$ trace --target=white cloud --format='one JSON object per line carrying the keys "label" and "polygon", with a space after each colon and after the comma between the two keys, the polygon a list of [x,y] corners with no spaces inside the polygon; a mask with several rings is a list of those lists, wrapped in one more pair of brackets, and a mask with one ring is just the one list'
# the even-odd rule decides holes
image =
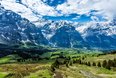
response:
{"label": "white cloud", "polygon": [[54,7],[49,7],[51,6],[47,5],[40,0],[23,0],[22,2],[32,9],[36,12],[42,15],[45,15],[54,16],[58,14],[56,10],[55,11]]}
{"label": "white cloud", "polygon": [[[97,10],[100,11],[94,14],[95,15],[101,15],[104,17],[102,18],[111,19],[115,16],[116,16],[116,0],[66,0],[68,1],[64,3],[59,5],[55,8],[56,7],[52,7],[44,3],[40,0],[22,0],[22,3],[26,5],[32,10],[38,14],[42,15],[42,16],[46,15],[51,16],[55,16],[68,15],[74,13],[81,14],[85,14],[89,16],[91,14],[89,14],[91,10]],[[4,5],[7,4],[8,6],[7,8],[9,9],[14,7],[14,4],[17,8],[18,6],[19,5],[15,4],[15,0],[2,0],[3,3],[4,1]],[[95,20],[97,20],[97,17],[91,17]],[[20,7],[20,10],[24,9]],[[62,13],[57,12],[59,11]],[[53,0],[51,0],[52,3]],[[43,0],[45,1],[47,0]],[[19,10],[18,8],[17,10]]]}
{"label": "white cloud", "polygon": [[96,1],[97,0],[92,1],[94,0],[89,1],[91,0],[69,0],[65,3],[60,5],[58,5],[56,9],[59,10],[61,10],[63,14],[70,14],[72,13],[85,14],[87,13],[94,8],[91,6],[95,6],[94,5]]}
{"label": "white cloud", "polygon": [[105,17],[111,19],[116,16],[116,0],[100,0],[100,2],[95,5],[95,9],[101,10],[102,11],[104,16],[107,16]]}
{"label": "white cloud", "polygon": [[93,21],[97,21],[98,23],[99,19],[95,16],[91,16],[91,18]]}
{"label": "white cloud", "polygon": [[[88,13],[92,10],[97,10],[100,12],[93,14],[96,15],[98,14],[103,16],[103,18],[110,19],[111,20],[115,15],[116,17],[116,0],[68,0],[66,3],[62,4],[57,7],[57,10],[61,10],[62,12],[62,14],[71,14],[72,13],[83,14],[90,15]],[[97,20],[97,17],[93,17],[96,18]]]}

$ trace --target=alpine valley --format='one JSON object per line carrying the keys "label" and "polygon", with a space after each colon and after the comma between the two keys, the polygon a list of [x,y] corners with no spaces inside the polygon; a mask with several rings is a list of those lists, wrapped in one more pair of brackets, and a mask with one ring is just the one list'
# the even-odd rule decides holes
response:
{"label": "alpine valley", "polygon": [[116,78],[116,4],[116,0],[0,0],[0,78]]}

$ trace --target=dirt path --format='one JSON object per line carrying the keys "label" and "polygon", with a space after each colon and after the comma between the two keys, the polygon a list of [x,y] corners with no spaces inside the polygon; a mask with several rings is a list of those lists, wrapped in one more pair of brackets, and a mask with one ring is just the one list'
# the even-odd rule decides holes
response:
{"label": "dirt path", "polygon": [[110,74],[97,74],[100,76],[106,78],[106,77],[111,78],[113,77],[116,78],[116,74],[108,75]]}
{"label": "dirt path", "polygon": [[103,78],[101,77],[95,76],[95,75],[88,71],[80,70],[80,74],[81,73],[87,78]]}
{"label": "dirt path", "polygon": [[54,78],[63,78],[62,74],[61,73],[61,72],[56,71],[54,74]]}

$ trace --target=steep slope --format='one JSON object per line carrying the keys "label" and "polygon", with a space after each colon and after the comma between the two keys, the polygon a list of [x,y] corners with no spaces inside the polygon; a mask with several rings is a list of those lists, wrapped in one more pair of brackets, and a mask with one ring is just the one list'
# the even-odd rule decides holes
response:
{"label": "steep slope", "polygon": [[80,48],[87,47],[86,43],[84,41],[81,36],[78,32],[78,31],[75,30],[75,27],[71,26],[64,26],[60,28],[56,31],[56,32],[54,36],[50,39],[51,43],[56,47],[62,47],[71,48],[75,47],[76,48]]}
{"label": "steep slope", "polygon": [[[1,5],[3,5],[6,10],[0,10],[0,43],[13,43],[29,41],[33,42],[35,44],[40,44],[38,43],[47,44],[47,39],[50,43],[50,45],[57,47],[85,47],[86,43],[87,44],[92,48],[103,49],[116,49],[116,19],[113,20],[113,21],[106,23],[108,22],[103,22],[99,23],[95,22],[91,22],[79,24],[78,22],[62,21],[57,21],[47,20],[43,19],[40,13],[44,16],[45,15],[47,15],[43,13],[48,13],[49,9],[52,9],[48,6],[56,6],[58,5],[54,5],[55,0],[0,0]],[[55,2],[58,3],[61,1],[61,5],[65,0],[59,0]],[[47,11],[46,11],[42,8],[47,8]],[[76,30],[72,28],[75,27],[76,29]],[[83,44],[85,45],[81,45],[81,43]],[[18,14],[20,15],[17,15]],[[25,18],[27,19],[24,19]],[[37,28],[38,27],[40,28]]]}
{"label": "steep slope", "polygon": [[93,23],[89,23],[79,27],[77,29],[81,34],[83,37],[83,38],[85,41],[86,42],[91,46],[91,48],[106,49],[116,49],[116,26],[114,22],[108,23],[104,22],[106,23],[101,22],[103,23],[95,23],[91,22]]}
{"label": "steep slope", "polygon": [[49,20],[44,20],[43,23],[44,23],[43,26],[39,27],[42,31],[42,32],[47,39],[50,40],[51,37],[55,34],[58,29],[64,26],[75,26],[73,25],[78,23],[74,23],[70,21],[61,21],[63,20],[59,21],[55,21]]}
{"label": "steep slope", "polygon": [[[32,1],[34,0],[0,0],[0,4],[7,10],[10,10],[20,15],[22,15],[20,16],[29,20],[29,21],[34,23],[34,24],[38,26],[38,25],[41,26],[41,23],[42,19],[39,13],[36,9],[39,7],[39,9],[41,9],[40,6],[41,8],[40,4],[42,3],[37,0]],[[35,3],[37,6],[34,6]]]}
{"label": "steep slope", "polygon": [[16,44],[22,42],[32,42],[34,44],[47,44],[47,41],[44,37],[40,29],[26,19],[21,17],[21,16],[9,10],[5,10],[2,6],[0,9],[0,43],[12,44]]}

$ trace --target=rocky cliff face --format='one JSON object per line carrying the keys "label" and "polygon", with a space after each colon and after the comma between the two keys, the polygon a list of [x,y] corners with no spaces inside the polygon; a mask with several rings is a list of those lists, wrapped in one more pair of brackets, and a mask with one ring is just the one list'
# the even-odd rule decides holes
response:
{"label": "rocky cliff face", "polygon": [[30,42],[34,44],[46,44],[48,43],[46,39],[44,37],[40,29],[33,24],[28,20],[24,18],[23,18],[19,15],[9,10],[6,10],[2,7],[0,11],[0,41],[1,43],[12,44],[16,44],[22,42]]}
{"label": "rocky cliff face", "polygon": [[[40,17],[38,9],[37,11],[38,6],[32,6],[33,3],[37,5],[41,4],[37,1],[31,2],[34,0],[29,1],[25,0],[1,0],[0,3],[4,6],[0,6],[0,43],[10,44],[30,42],[36,44],[45,44],[52,45],[52,47],[65,47],[70,48],[74,47],[79,48],[87,47],[101,49],[116,49],[116,19],[114,19],[110,22],[90,22],[79,24],[81,23],[66,21],[58,21],[46,20]],[[46,3],[45,0],[44,3]],[[4,7],[6,8],[4,9],[3,7]],[[13,4],[13,8],[12,6]],[[56,4],[55,6],[57,6]],[[17,8],[14,8],[15,7]],[[21,7],[23,8],[20,8]],[[6,9],[8,10],[5,10]]]}
{"label": "rocky cliff face", "polygon": [[78,48],[82,48],[87,47],[86,41],[85,43],[83,39],[84,38],[82,38],[80,33],[74,29],[76,28],[72,26],[64,26],[60,28],[56,31],[56,32],[54,36],[50,39],[50,42],[55,46],[59,47],[63,47],[74,48],[72,47]]}
{"label": "rocky cliff face", "polygon": [[114,22],[109,22],[111,23],[90,23],[83,26],[78,27],[77,29],[81,34],[85,42],[87,42],[91,47],[91,48],[106,49],[115,49],[116,47],[116,41],[115,43],[116,39],[116,26]]}

